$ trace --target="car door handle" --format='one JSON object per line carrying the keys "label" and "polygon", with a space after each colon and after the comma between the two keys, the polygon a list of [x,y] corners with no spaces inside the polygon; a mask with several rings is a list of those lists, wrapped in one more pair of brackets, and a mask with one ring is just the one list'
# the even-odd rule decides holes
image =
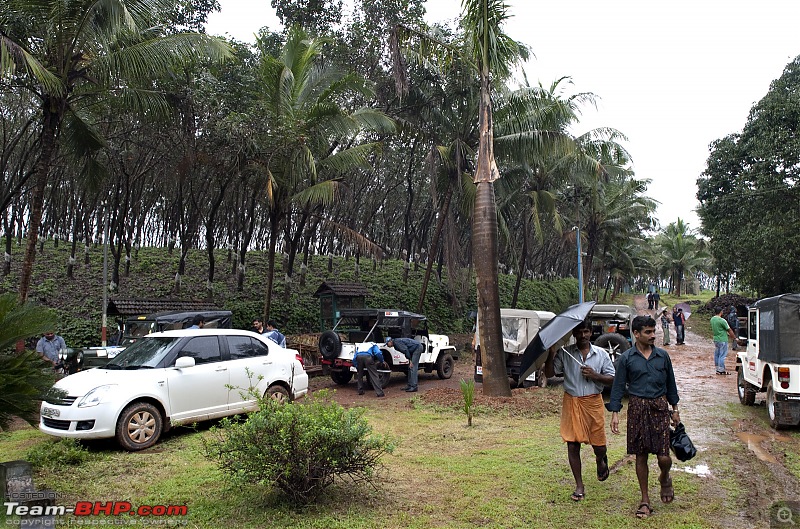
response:
{"label": "car door handle", "polygon": [[223,367],[222,367],[215,369],[216,372],[220,372],[227,371],[227,368]]}
{"label": "car door handle", "polygon": [[266,361],[265,363],[264,361],[262,365],[271,365],[274,363],[271,361]]}

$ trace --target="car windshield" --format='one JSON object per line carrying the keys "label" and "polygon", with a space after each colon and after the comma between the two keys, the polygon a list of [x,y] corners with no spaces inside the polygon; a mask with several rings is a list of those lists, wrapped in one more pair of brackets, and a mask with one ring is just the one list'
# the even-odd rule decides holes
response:
{"label": "car windshield", "polygon": [[146,337],[138,340],[123,351],[104,367],[107,369],[132,369],[153,368],[157,366],[165,356],[181,339],[177,337],[166,337],[150,338]]}

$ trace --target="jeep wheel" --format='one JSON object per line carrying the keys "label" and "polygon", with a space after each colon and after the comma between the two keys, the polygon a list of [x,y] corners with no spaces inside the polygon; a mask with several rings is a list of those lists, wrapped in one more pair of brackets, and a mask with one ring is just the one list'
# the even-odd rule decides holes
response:
{"label": "jeep wheel", "polygon": [[770,426],[774,429],[778,430],[786,428],[788,426],[780,422],[778,415],[776,399],[772,380],[770,380],[767,386],[766,395],[766,405],[768,413]]}
{"label": "jeep wheel", "polygon": [[331,377],[334,382],[338,385],[347,385],[353,377],[353,373],[347,368],[343,368],[345,369],[331,371]]}
{"label": "jeep wheel", "polygon": [[739,400],[742,405],[750,406],[754,405],[755,401],[756,391],[749,383],[745,381],[743,373],[743,368],[741,365],[738,370],[737,379],[737,385]]}
{"label": "jeep wheel", "polygon": [[436,364],[437,374],[440,379],[447,379],[451,378],[454,370],[454,361],[452,355],[448,353],[446,354],[440,354],[437,360]]}
{"label": "jeep wheel", "polygon": [[320,352],[323,358],[327,360],[332,360],[338,357],[341,352],[342,348],[341,340],[336,332],[328,330],[321,334],[318,345]]}
{"label": "jeep wheel", "polygon": [[628,349],[630,345],[627,339],[623,336],[617,333],[607,333],[602,335],[595,340],[594,345],[605,349],[609,354],[610,359],[614,362],[621,353]]}

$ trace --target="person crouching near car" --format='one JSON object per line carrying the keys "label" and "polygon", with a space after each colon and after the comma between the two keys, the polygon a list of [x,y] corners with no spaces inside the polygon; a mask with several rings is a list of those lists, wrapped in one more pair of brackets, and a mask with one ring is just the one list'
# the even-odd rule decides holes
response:
{"label": "person crouching near car", "polygon": [[671,503],[675,497],[670,472],[672,461],[669,453],[670,439],[670,423],[676,427],[680,421],[678,410],[679,398],[671,359],[665,350],[655,347],[655,320],[649,316],[637,316],[632,323],[632,329],[635,340],[634,346],[620,356],[616,364],[616,372],[607,409],[612,412],[611,433],[619,434],[619,412],[622,407],[622,399],[627,385],[629,396],[627,419],[627,453],[636,455],[635,470],[641,493],[641,499],[635,514],[639,518],[646,518],[653,513],[648,491],[649,470],[648,465],[649,454],[656,454],[660,473],[660,495],[662,503]]}
{"label": "person crouching near car", "polygon": [[410,392],[418,392],[418,374],[420,358],[423,350],[423,345],[419,342],[410,338],[396,338],[388,337],[386,340],[386,345],[395,349],[405,355],[409,361],[407,381],[407,386],[403,391]]}
{"label": "person crouching near car", "polygon": [[550,377],[557,375],[564,377],[564,390],[560,431],[562,438],[567,444],[569,464],[576,483],[575,489],[570,498],[574,501],[582,501],[585,495],[580,456],[581,444],[591,444],[595,455],[597,468],[596,473],[599,481],[605,481],[609,475],[605,426],[605,409],[602,395],[603,387],[612,385],[615,373],[614,367],[607,352],[601,348],[591,344],[591,321],[585,320],[571,331],[576,343],[566,348],[552,348],[545,363],[545,376]]}
{"label": "person crouching near car", "polygon": [[363,382],[363,378],[364,370],[366,370],[371,384],[376,393],[376,397],[384,397],[384,393],[382,389],[379,376],[377,370],[377,364],[383,361],[383,355],[380,348],[374,344],[366,350],[361,351],[357,350],[354,352],[353,362],[357,370],[357,388],[359,396],[365,393]]}

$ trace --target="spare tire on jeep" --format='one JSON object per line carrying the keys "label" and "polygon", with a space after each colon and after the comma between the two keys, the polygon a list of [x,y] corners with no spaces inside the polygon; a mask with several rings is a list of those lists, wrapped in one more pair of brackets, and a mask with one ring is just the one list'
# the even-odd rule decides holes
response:
{"label": "spare tire on jeep", "polygon": [[595,340],[594,345],[595,345],[604,349],[608,352],[612,362],[616,361],[617,357],[630,348],[630,344],[626,338],[620,334],[616,333],[607,333],[600,336]]}
{"label": "spare tire on jeep", "polygon": [[323,358],[327,360],[332,360],[338,357],[342,349],[342,343],[340,337],[336,332],[329,330],[322,333],[318,344],[320,352]]}

